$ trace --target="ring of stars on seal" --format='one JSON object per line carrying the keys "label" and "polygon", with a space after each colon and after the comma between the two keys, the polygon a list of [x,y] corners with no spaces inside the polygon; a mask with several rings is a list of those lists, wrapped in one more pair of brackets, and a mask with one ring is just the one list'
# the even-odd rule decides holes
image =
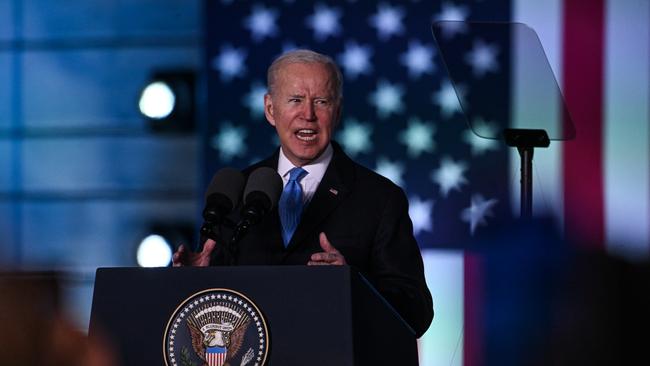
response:
{"label": "ring of stars on seal", "polygon": [[198,292],[185,299],[171,315],[166,327],[163,342],[164,361],[167,366],[259,366],[266,365],[269,347],[268,328],[266,321],[256,304],[243,294],[230,289],[216,288]]}

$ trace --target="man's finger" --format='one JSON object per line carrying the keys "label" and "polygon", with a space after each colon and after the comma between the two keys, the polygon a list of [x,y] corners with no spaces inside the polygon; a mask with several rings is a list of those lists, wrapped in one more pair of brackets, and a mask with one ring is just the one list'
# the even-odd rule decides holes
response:
{"label": "man's finger", "polygon": [[339,253],[337,249],[330,243],[325,233],[321,232],[319,236],[319,239],[320,245],[324,252],[329,253]]}
{"label": "man's finger", "polygon": [[336,255],[325,253],[319,253],[325,256],[315,256],[317,257],[312,256],[307,264],[310,265],[345,265],[346,263],[345,259],[340,255]]}
{"label": "man's finger", "polygon": [[311,266],[320,265],[330,265],[330,264],[325,262],[319,261],[309,261],[307,264]]}
{"label": "man's finger", "polygon": [[336,260],[337,258],[335,254],[331,253],[318,252],[320,253],[315,253],[310,257],[311,261],[315,261],[332,262]]}
{"label": "man's finger", "polygon": [[202,254],[210,254],[214,249],[216,245],[216,243],[215,241],[211,239],[207,239],[203,246]]}
{"label": "man's finger", "polygon": [[185,248],[184,244],[180,244],[178,248],[177,249],[176,253],[180,255],[184,255],[183,254],[185,250]]}
{"label": "man's finger", "polygon": [[173,266],[177,267],[183,265],[182,261],[184,256],[185,256],[185,248],[183,244],[181,244],[173,255],[172,258],[172,262]]}

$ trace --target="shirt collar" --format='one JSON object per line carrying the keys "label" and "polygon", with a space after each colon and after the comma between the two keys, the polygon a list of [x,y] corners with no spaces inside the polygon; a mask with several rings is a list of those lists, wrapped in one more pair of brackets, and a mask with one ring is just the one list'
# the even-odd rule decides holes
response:
{"label": "shirt collar", "polygon": [[[301,167],[309,173],[303,178],[311,180],[315,178],[318,182],[322,179],[329,164],[332,159],[333,153],[333,148],[330,142],[322,154],[314,161]],[[279,154],[278,167],[277,171],[283,179],[287,180],[289,171],[295,167],[289,160],[284,153],[281,146]]]}

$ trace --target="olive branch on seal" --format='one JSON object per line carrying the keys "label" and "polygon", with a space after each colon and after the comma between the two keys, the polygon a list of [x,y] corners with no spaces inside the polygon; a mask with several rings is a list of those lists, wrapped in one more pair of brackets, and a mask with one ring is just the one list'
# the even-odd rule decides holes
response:
{"label": "olive branch on seal", "polygon": [[180,362],[182,366],[196,366],[196,364],[190,360],[190,353],[187,347],[182,347],[180,359]]}

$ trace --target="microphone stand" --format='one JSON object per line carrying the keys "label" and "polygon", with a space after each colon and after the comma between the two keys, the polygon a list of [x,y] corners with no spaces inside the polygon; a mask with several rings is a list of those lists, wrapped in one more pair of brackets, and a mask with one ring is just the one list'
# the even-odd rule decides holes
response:
{"label": "microphone stand", "polygon": [[229,265],[235,265],[238,257],[238,244],[247,233],[251,227],[260,222],[267,212],[267,211],[263,205],[256,202],[253,202],[245,206],[242,211],[242,218],[234,229],[233,235],[227,245],[226,250],[227,254],[226,263]]}

